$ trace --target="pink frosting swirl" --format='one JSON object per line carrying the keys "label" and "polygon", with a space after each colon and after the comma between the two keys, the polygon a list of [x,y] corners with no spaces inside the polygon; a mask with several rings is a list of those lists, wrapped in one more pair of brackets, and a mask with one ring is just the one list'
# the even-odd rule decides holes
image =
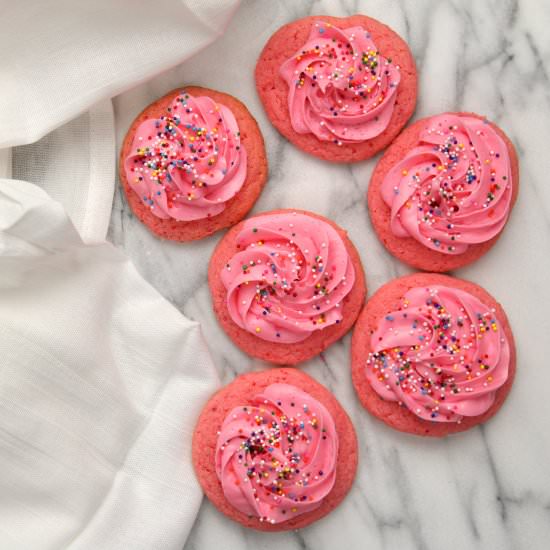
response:
{"label": "pink frosting swirl", "polygon": [[398,402],[422,419],[440,422],[460,422],[464,416],[477,416],[486,412],[494,402],[496,390],[507,380],[510,360],[510,346],[495,313],[474,296],[456,288],[435,285],[413,288],[404,295],[402,308],[389,314],[379,321],[377,330],[371,335],[371,351],[367,360],[366,375],[374,390],[384,399]]}
{"label": "pink frosting swirl", "polygon": [[230,109],[206,96],[194,97],[184,91],[174,99],[165,116],[155,119],[148,119],[141,123],[135,133],[131,148],[131,153],[125,160],[125,172],[131,187],[155,216],[164,219],[172,218],[183,221],[197,220],[216,215],[224,210],[227,202],[241,189],[246,177],[247,156],[245,148],[241,145],[238,124]]}
{"label": "pink frosting swirl", "polygon": [[280,73],[289,86],[288,103],[292,127],[299,134],[313,133],[319,140],[334,142],[338,144],[363,142],[380,134],[387,128],[394,109],[400,77],[399,67],[381,55],[368,32],[360,26],[344,29],[340,29],[328,23],[318,21],[312,26],[309,38],[304,47],[281,66]]}
{"label": "pink frosting swirl", "polygon": [[462,254],[472,245],[485,242],[496,236],[504,227],[511,209],[512,186],[511,163],[506,143],[488,122],[471,116],[446,113],[428,119],[416,145],[386,175],[381,186],[382,199],[391,209],[391,230],[397,237],[412,237],[428,248],[447,254]]}
{"label": "pink frosting swirl", "polygon": [[334,485],[338,450],[338,438],[334,422],[326,408],[309,394],[292,385],[277,383],[270,385],[250,400],[250,404],[233,409],[226,418],[220,430],[216,446],[216,471],[226,498],[234,507],[243,513],[273,524],[282,522],[319,507]]}
{"label": "pink frosting swirl", "polygon": [[236,240],[238,247],[242,250],[233,256],[222,270],[221,279],[227,291],[227,305],[230,316],[237,325],[265,340],[281,343],[293,343],[303,341],[313,332],[340,322],[342,318],[342,300],[351,290],[355,281],[355,271],[344,242],[336,230],[327,222],[305,214],[293,212],[259,216],[246,220]]}

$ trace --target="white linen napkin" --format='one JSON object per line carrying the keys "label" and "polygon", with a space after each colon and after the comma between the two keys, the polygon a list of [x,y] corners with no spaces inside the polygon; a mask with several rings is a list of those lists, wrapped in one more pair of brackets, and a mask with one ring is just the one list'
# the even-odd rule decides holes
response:
{"label": "white linen napkin", "polygon": [[47,549],[182,549],[203,496],[193,474],[190,451],[192,431],[201,407],[216,385],[217,377],[197,323],[187,320],[139,276],[130,261],[110,244],[85,245],[60,205],[34,184],[0,178],[0,548],[12,550]]}
{"label": "white linen napkin", "polygon": [[106,99],[92,106],[90,110],[46,135],[39,142],[13,148],[12,153],[12,178],[36,183],[53,198],[62,204],[84,242],[92,244],[104,241],[108,228],[112,206],[115,178],[115,164],[116,160],[113,109],[111,99]]}

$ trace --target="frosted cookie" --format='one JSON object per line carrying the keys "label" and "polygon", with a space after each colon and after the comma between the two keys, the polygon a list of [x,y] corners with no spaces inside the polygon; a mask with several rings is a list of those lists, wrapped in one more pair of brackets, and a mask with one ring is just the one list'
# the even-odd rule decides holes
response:
{"label": "frosted cookie", "polygon": [[263,138],[256,121],[241,102],[227,94],[199,87],[190,86],[171,92],[147,107],[132,124],[124,140],[120,157],[120,178],[128,201],[135,215],[157,236],[176,241],[187,241],[203,238],[242,219],[251,208],[261,192],[267,177],[267,163]]}
{"label": "frosted cookie", "polygon": [[255,73],[257,90],[268,116],[275,127],[292,143],[309,154],[334,162],[355,162],[369,158],[387,146],[401,130],[414,111],[417,92],[417,80],[415,63],[407,44],[389,27],[363,14],[344,18],[322,16],[306,17],[283,26],[268,41],[257,62]]}
{"label": "frosted cookie", "polygon": [[395,429],[418,435],[439,437],[466,430],[491,418],[501,407],[512,386],[516,368],[516,355],[513,335],[502,307],[485,290],[471,282],[438,274],[418,273],[391,281],[379,289],[368,302],[356,324],[352,340],[352,376],[354,385],[361,402],[368,411]]}
{"label": "frosted cookie", "polygon": [[215,394],[203,409],[194,432],[192,450],[194,468],[206,496],[225,515],[247,527],[265,531],[280,531],[301,528],[323,517],[339,505],[351,487],[356,473],[358,453],[356,436],[351,420],[335,398],[327,389],[310,377],[295,369],[278,368],[242,375]]}
{"label": "frosted cookie", "polygon": [[233,342],[249,355],[278,364],[294,365],[318,354],[344,335],[353,325],[363,305],[366,289],[364,276],[359,256],[345,231],[329,220],[313,213],[297,210],[276,210],[249,218],[232,228],[217,245],[210,261],[208,276],[214,311],[221,325]]}
{"label": "frosted cookie", "polygon": [[442,272],[449,271],[471,263],[487,252],[496,242],[508,219],[519,189],[518,159],[514,147],[502,130],[478,115],[467,113],[445,113],[418,121],[403,131],[384,154],[373,172],[368,191],[368,205],[371,221],[378,236],[389,252],[404,262],[422,270]]}

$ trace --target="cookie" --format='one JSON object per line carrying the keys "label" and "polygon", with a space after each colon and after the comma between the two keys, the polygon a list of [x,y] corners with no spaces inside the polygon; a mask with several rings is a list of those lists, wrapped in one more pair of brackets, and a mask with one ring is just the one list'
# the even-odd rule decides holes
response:
{"label": "cookie", "polygon": [[482,117],[472,113],[446,113],[420,120],[405,129],[386,151],[373,172],[367,194],[370,219],[379,238],[390,253],[405,263],[425,271],[446,272],[470,264],[486,253],[496,242],[508,220],[519,190],[519,176],[518,161],[514,146],[502,130]]}
{"label": "cookie", "polygon": [[351,488],[357,468],[358,451],[356,435],[351,420],[336,399],[326,388],[304,373],[292,368],[277,368],[240,376],[213,396],[202,411],[193,436],[192,457],[196,474],[207,497],[225,515],[247,527],[263,531],[282,531],[304,527],[323,517],[337,507]]}
{"label": "cookie", "polygon": [[277,364],[294,365],[315,356],[344,335],[353,325],[363,305],[366,289],[365,280],[359,255],[344,230],[326,218],[310,212],[289,209],[271,211],[251,217],[232,228],[217,245],[210,261],[208,277],[214,311],[222,327],[235,344],[250,355]]}
{"label": "cookie", "polygon": [[516,354],[513,335],[506,316],[500,304],[482,288],[471,282],[439,274],[418,273],[393,280],[379,289],[368,302],[357,321],[352,338],[352,379],[361,403],[372,414],[393,428],[416,435],[440,437],[463,431],[488,420],[500,409],[512,386],[516,369]]}
{"label": "cookie", "polygon": [[150,105],[134,120],[124,140],[120,156],[119,176],[129,204],[136,216],[158,237],[176,241],[189,241],[203,238],[223,228],[231,226],[243,218],[252,207],[259,196],[267,178],[267,162],[263,137],[255,120],[245,106],[231,95],[201,87],[190,86],[171,92]]}
{"label": "cookie", "polygon": [[306,17],[283,26],[268,41],[257,62],[255,73],[257,91],[269,118],[278,131],[297,147],[310,154],[328,161],[348,163],[360,161],[371,157],[389,145],[410,118],[415,108],[417,92],[417,77],[414,59],[406,43],[389,27],[365,15],[355,15],[344,18],[321,16]]}

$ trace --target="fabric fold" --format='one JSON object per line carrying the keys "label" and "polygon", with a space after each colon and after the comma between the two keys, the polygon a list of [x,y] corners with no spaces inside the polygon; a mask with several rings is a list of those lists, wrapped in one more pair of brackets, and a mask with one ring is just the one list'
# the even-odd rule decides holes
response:
{"label": "fabric fold", "polygon": [[174,549],[182,547],[196,515],[202,494],[193,473],[190,458],[191,434],[200,409],[217,384],[217,377],[197,323],[185,318],[141,278],[130,261],[110,244],[85,245],[61,206],[35,185],[23,181],[0,180],[0,354],[0,511],[0,546],[15,550],[31,548]]}
{"label": "fabric fold", "polygon": [[217,0],[157,0],[153,3],[130,0],[103,0],[71,2],[63,0],[12,2],[0,0],[0,12],[7,23],[0,35],[0,51],[7,52],[0,60],[2,83],[0,90],[0,148],[31,143],[78,116],[100,100],[112,97],[172,67],[201,50],[221,34],[239,4],[237,0],[221,3]]}

